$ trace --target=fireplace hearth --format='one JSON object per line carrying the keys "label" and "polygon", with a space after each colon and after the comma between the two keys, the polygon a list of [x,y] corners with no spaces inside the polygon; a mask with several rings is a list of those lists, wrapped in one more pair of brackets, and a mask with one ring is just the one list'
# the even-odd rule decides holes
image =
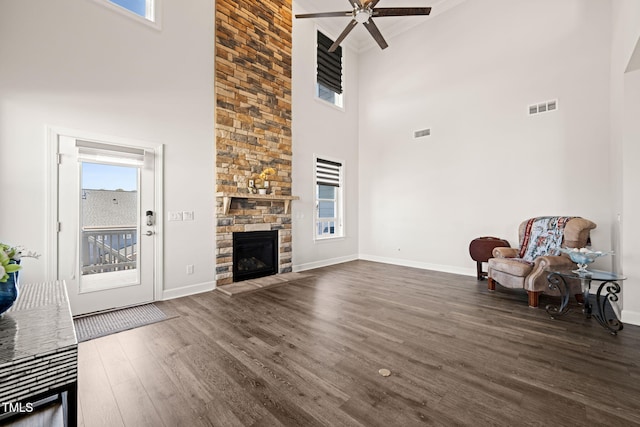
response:
{"label": "fireplace hearth", "polygon": [[237,282],[272,275],[278,273],[278,231],[270,231],[233,232],[233,281]]}

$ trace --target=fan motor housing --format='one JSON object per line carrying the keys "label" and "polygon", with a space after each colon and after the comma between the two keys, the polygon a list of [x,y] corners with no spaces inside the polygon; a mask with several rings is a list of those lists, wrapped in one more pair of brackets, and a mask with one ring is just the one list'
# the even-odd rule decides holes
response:
{"label": "fan motor housing", "polygon": [[361,9],[359,10],[354,10],[354,13],[353,18],[359,23],[364,23],[368,21],[371,17],[372,15],[372,11],[368,9]]}

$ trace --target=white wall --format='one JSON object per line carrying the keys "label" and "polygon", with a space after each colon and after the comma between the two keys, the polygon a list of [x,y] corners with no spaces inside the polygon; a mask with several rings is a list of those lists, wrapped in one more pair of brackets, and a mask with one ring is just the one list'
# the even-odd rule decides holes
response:
{"label": "white wall", "polygon": [[622,264],[623,272],[629,279],[623,283],[623,321],[640,325],[640,245],[635,237],[640,236],[640,225],[637,220],[640,216],[640,195],[638,191],[640,184],[640,169],[636,163],[640,157],[640,124],[638,120],[640,116],[640,69],[625,75],[624,120],[623,157],[622,168],[623,173],[622,246]]}
{"label": "white wall", "polygon": [[615,208],[614,215],[621,214],[621,225],[614,219],[614,242],[616,249],[621,255],[618,259],[622,271],[628,278],[623,284],[623,306],[622,321],[640,325],[640,246],[637,237],[640,233],[640,227],[637,220],[640,215],[640,195],[637,190],[640,183],[640,175],[636,163],[640,155],[638,141],[640,137],[640,127],[637,122],[640,111],[640,71],[627,69],[634,58],[637,65],[640,53],[637,49],[640,39],[640,2],[633,0],[617,0],[613,2],[612,26],[613,30],[611,64],[611,104],[612,176],[615,181]]}
{"label": "white wall", "polygon": [[[213,287],[215,263],[214,249],[215,235],[213,99],[213,2],[201,0],[186,3],[175,0],[164,0],[163,29],[159,31],[133,21],[93,1],[61,0],[53,2],[46,0],[0,0],[0,241],[23,245],[42,253],[46,248],[46,218],[45,201],[47,188],[45,126],[61,127],[110,136],[129,138],[165,145],[164,211],[195,210],[195,222],[166,222],[164,241],[165,261],[164,294],[157,297],[169,297]],[[45,251],[40,261],[27,261],[21,280],[30,281],[47,280],[45,265],[54,262]],[[186,264],[195,264],[195,274],[186,276]]]}
{"label": "white wall", "polygon": [[[389,41],[392,47],[383,51],[373,49],[360,55],[360,254],[365,258],[475,275],[475,264],[468,255],[468,244],[474,237],[490,235],[506,238],[516,247],[518,223],[537,215],[580,215],[599,224],[592,234],[593,246],[599,249],[610,249],[611,209],[611,185],[609,171],[609,70],[611,38],[610,3],[597,0],[488,0],[467,2]],[[528,117],[527,105],[558,98],[559,111]],[[414,140],[413,131],[430,127],[432,136]]]}
{"label": "white wall", "polygon": [[[341,110],[315,98],[316,64],[316,32],[318,28],[313,20],[293,19],[293,52],[292,85],[293,121],[292,131],[293,139],[293,155],[292,190],[301,200],[292,202],[293,228],[293,269],[298,271],[357,258],[358,250],[358,106],[358,65],[357,56],[350,48],[343,49],[343,58],[345,109]],[[328,241],[313,241],[314,197],[315,186],[314,177],[314,154],[344,160],[345,184],[345,237]],[[294,3],[294,13],[300,13],[298,6]],[[335,39],[337,35],[324,31],[327,35]]]}

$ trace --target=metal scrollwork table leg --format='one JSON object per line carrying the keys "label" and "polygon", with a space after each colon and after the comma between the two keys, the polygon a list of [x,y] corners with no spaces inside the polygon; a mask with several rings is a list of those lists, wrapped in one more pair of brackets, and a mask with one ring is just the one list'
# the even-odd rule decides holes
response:
{"label": "metal scrollwork table leg", "polygon": [[[611,303],[619,300],[618,295],[621,290],[620,284],[613,280],[604,280],[601,278],[595,278],[589,275],[571,278],[580,279],[584,302],[583,312],[586,318],[595,318],[599,324],[609,331],[613,335],[617,335],[617,332],[623,329],[623,324],[615,315],[614,311],[614,318],[607,318],[606,310],[608,305],[611,312],[613,309]],[[551,272],[547,277],[550,290],[557,290],[561,296],[561,305],[556,305],[550,304],[546,306],[547,313],[553,318],[565,315],[569,310],[569,299],[570,295],[569,288],[565,276],[557,272]],[[602,281],[597,290],[595,301],[595,307],[590,303],[590,287],[593,280]],[[607,292],[603,296],[603,291]]]}
{"label": "metal scrollwork table leg", "polygon": [[564,315],[568,312],[569,295],[569,289],[564,277],[559,274],[553,272],[548,275],[547,279],[549,283],[549,288],[552,290],[558,290],[561,295],[561,302],[560,306],[549,304],[545,307],[548,314],[553,318]]}
{"label": "metal scrollwork table leg", "polygon": [[[610,319],[606,319],[605,308],[608,302],[610,308],[612,303],[618,301],[618,294],[621,289],[619,283],[612,281],[603,281],[600,285],[596,294],[596,303],[597,313],[593,315],[599,323],[613,335],[616,335],[618,331],[623,330],[623,323],[616,317]],[[602,297],[602,291],[606,286],[606,295]]]}

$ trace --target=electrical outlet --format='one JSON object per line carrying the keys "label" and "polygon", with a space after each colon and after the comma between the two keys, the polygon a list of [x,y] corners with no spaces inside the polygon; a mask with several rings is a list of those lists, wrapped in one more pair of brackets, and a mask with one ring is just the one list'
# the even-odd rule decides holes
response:
{"label": "electrical outlet", "polygon": [[194,219],[194,212],[192,211],[182,211],[183,221],[193,221]]}
{"label": "electrical outlet", "polygon": [[181,212],[168,212],[168,221],[183,221],[183,213]]}
{"label": "electrical outlet", "polygon": [[194,265],[191,264],[186,266],[186,271],[187,275],[190,275],[194,274]]}

